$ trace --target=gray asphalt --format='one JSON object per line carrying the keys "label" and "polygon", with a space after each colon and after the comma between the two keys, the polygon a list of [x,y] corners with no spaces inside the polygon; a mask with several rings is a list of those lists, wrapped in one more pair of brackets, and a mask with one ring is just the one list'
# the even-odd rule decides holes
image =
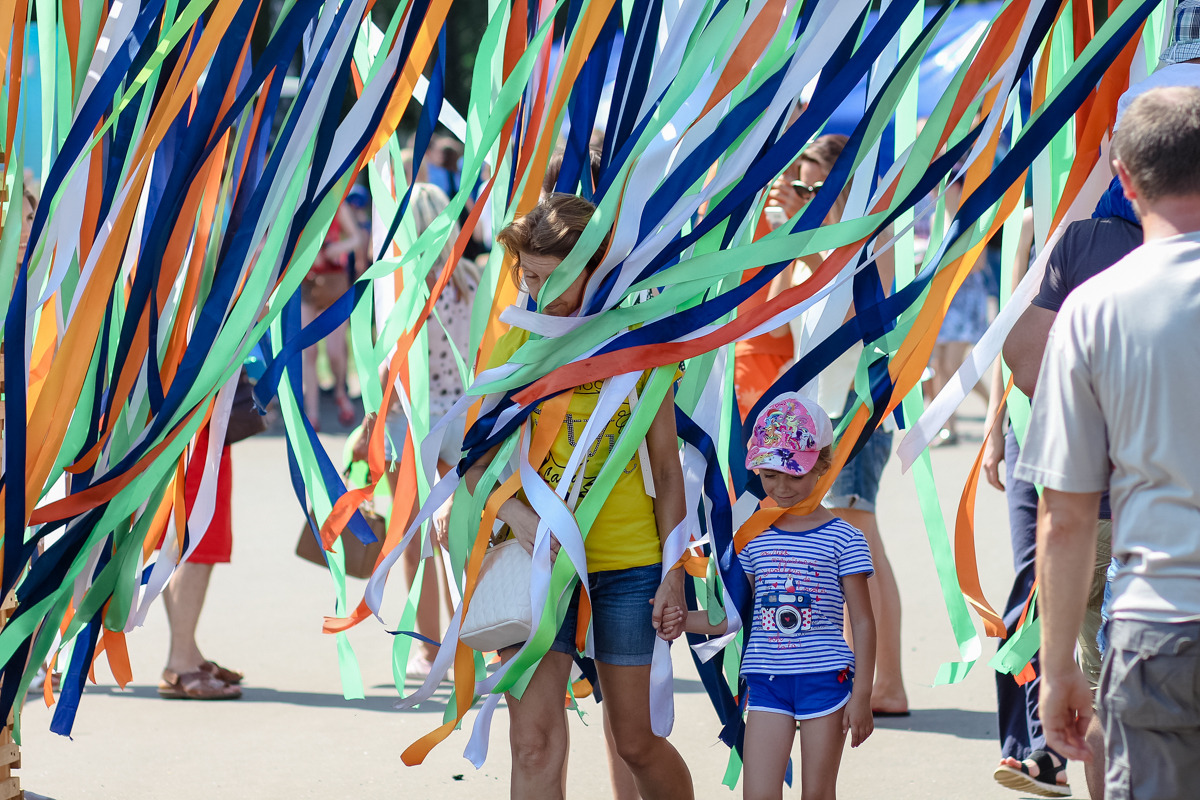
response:
{"label": "gray asphalt", "polygon": [[[22,784],[28,791],[57,800],[161,798],[496,798],[507,797],[506,714],[497,711],[488,763],[478,772],[461,756],[469,731],[456,732],[419,767],[405,767],[398,756],[412,741],[440,724],[446,692],[415,712],[394,711],[389,634],[373,619],[350,631],[368,693],[364,701],[342,699],[334,640],[320,632],[322,617],[334,610],[329,579],[320,569],[293,556],[302,517],[290,490],[283,439],[267,434],[234,446],[235,560],[215,570],[198,637],[207,656],[246,673],[244,698],[235,702],[208,703],[161,700],[155,690],[166,652],[168,627],[160,605],[128,640],[135,682],[122,692],[102,662],[81,703],[72,740],[49,733],[50,711],[36,698],[24,710]],[[995,785],[990,774],[998,758],[993,675],[986,665],[996,643],[984,640],[984,657],[960,685],[931,687],[938,665],[957,656],[911,480],[892,458],[885,475],[879,503],[883,536],[902,589],[905,680],[913,710],[911,718],[879,721],[875,734],[858,750],[846,750],[838,788],[842,798],[960,798],[1008,800],[1022,796]],[[691,768],[698,798],[735,796],[721,785],[728,752],[717,740],[718,723],[683,648],[675,647],[677,724],[672,739]],[[1004,496],[984,485],[978,499],[978,555],[985,591],[994,604],[1003,604],[1012,575]],[[598,714],[589,714],[588,724],[572,718],[569,797],[609,797]],[[933,460],[946,519],[952,526],[960,492],[978,445],[982,407],[971,397],[962,427],[964,444],[934,451]],[[1072,763],[1069,775],[1077,797],[1087,797],[1081,769]],[[322,435],[330,453],[341,454],[342,437]],[[785,797],[800,797],[797,788],[785,790]],[[350,581],[360,597],[363,582]]]}

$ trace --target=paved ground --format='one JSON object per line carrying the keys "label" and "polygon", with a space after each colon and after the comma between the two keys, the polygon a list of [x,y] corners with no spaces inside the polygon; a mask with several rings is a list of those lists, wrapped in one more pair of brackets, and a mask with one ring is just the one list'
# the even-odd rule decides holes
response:
{"label": "paved ground", "polygon": [[[460,756],[468,735],[460,731],[434,751],[422,767],[403,767],[398,755],[411,741],[440,724],[445,692],[417,712],[393,711],[389,636],[372,620],[351,632],[369,695],[362,701],[342,700],[333,639],[320,634],[321,618],[333,610],[328,578],[317,568],[293,556],[301,515],[289,488],[283,440],[268,434],[235,446],[235,563],[216,568],[199,635],[207,655],[247,673],[245,698],[231,703],[167,702],[154,691],[165,656],[167,630],[161,607],[128,642],[136,682],[126,691],[118,690],[102,665],[83,699],[71,740],[48,733],[50,713],[39,700],[26,704],[21,781],[28,790],[58,800],[162,798],[189,800],[204,798],[498,798],[507,796],[506,715],[497,712],[490,761],[478,772]],[[1019,796],[994,784],[990,773],[998,757],[992,672],[981,662],[960,686],[930,687],[938,663],[956,657],[910,475],[902,476],[894,459],[884,478],[880,503],[884,536],[903,594],[906,681],[914,712],[910,719],[883,721],[862,748],[845,754],[840,783],[843,798],[960,798],[1008,800]],[[733,796],[720,784],[728,753],[716,740],[717,722],[684,651],[676,647],[677,724],[672,739],[691,767],[699,798]],[[985,486],[979,494],[979,557],[985,590],[994,604],[1003,602],[1012,573],[1003,496]],[[599,728],[573,722],[569,797],[608,797]],[[968,417],[963,427],[967,443],[933,454],[947,519],[953,521],[958,495],[977,446],[980,423]],[[1082,772],[1072,764],[1070,778],[1078,797],[1087,797]],[[342,439],[331,434],[323,439],[332,452],[340,452]],[[968,404],[968,412],[981,416],[983,408]],[[985,662],[996,647],[985,641]]]}

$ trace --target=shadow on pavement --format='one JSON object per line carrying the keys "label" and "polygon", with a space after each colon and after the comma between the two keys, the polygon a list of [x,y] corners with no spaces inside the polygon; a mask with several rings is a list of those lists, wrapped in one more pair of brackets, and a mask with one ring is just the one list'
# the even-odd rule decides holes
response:
{"label": "shadow on pavement", "polygon": [[[295,691],[284,691],[263,687],[243,686],[243,695],[239,700],[219,701],[238,704],[253,703],[273,703],[316,708],[341,708],[392,713],[398,712],[394,705],[398,698],[391,696],[371,696],[357,700],[347,700],[341,694]],[[155,687],[149,686],[131,686],[124,690],[110,686],[100,687],[88,686],[86,692],[90,694],[106,694],[116,697],[161,700]],[[434,696],[421,705],[420,711],[443,711],[449,696],[449,684],[437,691]],[[182,703],[190,701],[178,700],[162,701],[165,702]],[[198,700],[193,702],[215,702]]]}
{"label": "shadow on pavement", "polygon": [[875,725],[877,730],[895,730],[947,734],[959,738],[977,740],[997,739],[997,724],[995,712],[988,712],[949,708],[943,709],[913,709],[910,717],[896,718],[876,718]]}
{"label": "shadow on pavement", "polygon": [[696,693],[703,694],[705,691],[703,684],[698,680],[686,679],[675,677],[673,681],[674,692],[691,694]]}

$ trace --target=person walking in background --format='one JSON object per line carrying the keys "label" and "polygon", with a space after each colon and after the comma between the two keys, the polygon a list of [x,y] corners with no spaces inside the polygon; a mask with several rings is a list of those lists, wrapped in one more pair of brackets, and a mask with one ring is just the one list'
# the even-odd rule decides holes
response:
{"label": "person walking in background", "polygon": [[[351,271],[359,268],[350,256],[368,245],[367,235],[357,223],[348,204],[344,203],[338,208],[317,258],[301,285],[301,325],[306,327],[348,290],[355,279]],[[354,404],[349,399],[347,385],[348,360],[347,341],[347,324],[343,323],[325,338],[326,352],[334,381],[333,389],[339,423],[350,426],[356,415]],[[320,393],[317,374],[318,344],[305,349],[303,356],[303,388],[305,412],[316,431],[320,429]]]}
{"label": "person walking in background", "polygon": [[1042,663],[1041,716],[1048,744],[1069,758],[1090,759],[1086,736],[1094,705],[1086,678],[1073,660],[1075,637],[1083,623],[1095,552],[1096,522],[1103,490],[1110,490],[1113,515],[1113,552],[1118,564],[1099,691],[1099,710],[1106,748],[1106,796],[1113,798],[1192,798],[1200,781],[1200,695],[1195,684],[1200,655],[1200,433],[1191,421],[1200,385],[1200,351],[1192,344],[1200,327],[1200,89],[1175,87],[1148,91],[1130,105],[1113,141],[1113,167],[1142,224],[1145,244],[1068,296],[1050,330],[1027,438],[1015,475],[1046,487],[1039,505],[1037,566],[1042,612]]}
{"label": "person walking in background", "polygon": [[358,247],[354,252],[354,269],[357,274],[362,274],[371,266],[374,261],[371,238],[372,222],[372,208],[369,190],[363,184],[356,184],[349,192],[346,198],[346,203],[359,231],[358,240]]}
{"label": "person walking in background", "polygon": [[[891,452],[893,434],[887,420],[871,434],[865,446],[840,470],[823,503],[867,538],[874,567],[871,596],[877,631],[875,683],[872,694],[876,716],[908,716],[910,712],[902,675],[901,652],[901,609],[899,589],[880,534],[875,505],[882,473]],[[796,215],[822,188],[848,138],[839,134],[818,137],[802,152],[796,163],[796,180],[790,180],[786,174],[772,188],[767,202],[781,207],[789,218]],[[833,422],[836,428],[842,416],[852,410],[857,397],[853,390],[854,374],[863,349],[860,342],[839,357],[820,374],[817,404],[841,410]],[[798,260],[771,283],[770,298],[808,278],[828,254],[816,253]],[[891,249],[876,259],[883,292],[889,293],[895,276]],[[823,224],[840,222],[849,193],[848,185],[833,205]],[[847,320],[855,313],[853,304],[847,314]]]}
{"label": "person walking in background", "polygon": [[[212,518],[205,531],[189,530],[191,537],[203,534],[203,538],[193,551],[175,570],[163,593],[170,632],[168,656],[158,688],[159,695],[166,699],[197,700],[231,700],[241,697],[242,673],[222,666],[204,657],[196,640],[197,626],[206,596],[214,564],[231,562],[232,548],[232,503],[233,481],[230,448],[226,444],[220,452]],[[185,512],[189,521],[200,490],[211,428],[206,426],[198,436],[185,473]]]}
{"label": "person walking in background", "polygon": [[[1085,281],[1116,263],[1142,242],[1141,226],[1118,217],[1080,220],[1069,224],[1051,253],[1039,292],[1005,340],[1003,356],[1012,371],[1014,385],[1028,396],[1033,397],[1049,330],[1066,296]],[[996,673],[1002,761],[993,774],[998,782],[1015,790],[1053,796],[1068,796],[1066,759],[1046,746],[1039,713],[1040,663],[1036,653],[1030,665],[1036,677],[1020,685],[1009,675]],[[1037,487],[1012,475],[1021,453],[1014,431],[1010,428],[1001,438],[997,458],[984,456],[990,483],[1007,492],[1016,576],[1004,614],[1009,635],[1015,633],[1033,590],[1035,574]],[[1106,574],[1110,559],[1111,519],[1107,495],[1102,499],[1097,530],[1097,553],[1085,624],[1079,632],[1079,658],[1094,692],[1099,682],[1100,653],[1097,641]],[[1084,765],[1090,794],[1096,800],[1103,796],[1102,737],[1097,723],[1090,735],[1095,758]],[[1026,252],[1032,239],[1032,215],[1027,214],[1019,252]],[[1007,463],[1009,471],[1007,487],[991,476],[1000,460]],[[992,386],[997,403],[1004,390],[997,375]],[[1022,263],[1013,280],[1025,273]]]}
{"label": "person walking in background", "polygon": [[[458,365],[470,362],[470,316],[479,281],[474,262],[461,258],[434,306],[435,313],[426,324],[429,369],[427,406],[430,425],[436,424],[464,394],[467,378]],[[447,577],[440,559],[435,557],[424,569],[416,619],[416,631],[428,640],[440,641],[443,632],[440,623],[442,597],[449,598]],[[386,455],[387,476],[392,495],[396,498],[401,454],[408,436],[408,422],[399,399],[395,397],[387,417]],[[409,203],[417,236],[433,224],[450,202],[444,192],[432,184],[416,183]],[[461,456],[465,419],[460,417],[444,435],[436,467],[443,476],[456,466]],[[439,648],[433,643],[418,640],[406,668],[407,679],[425,681]],[[443,249],[426,274],[426,287],[431,289],[443,271],[458,236],[458,226],[453,225]],[[386,316],[395,302],[395,280],[390,274],[374,283],[378,310]],[[365,461],[376,416],[368,413],[354,451],[355,460]],[[444,548],[453,497],[437,513],[433,522],[434,537]],[[418,571],[421,556],[417,548],[408,548],[403,555],[404,574],[410,588]],[[410,519],[417,509],[393,507],[392,514],[401,513]],[[386,382],[390,367],[390,358],[381,365],[380,376]],[[382,315],[377,322],[382,329],[386,317]]]}

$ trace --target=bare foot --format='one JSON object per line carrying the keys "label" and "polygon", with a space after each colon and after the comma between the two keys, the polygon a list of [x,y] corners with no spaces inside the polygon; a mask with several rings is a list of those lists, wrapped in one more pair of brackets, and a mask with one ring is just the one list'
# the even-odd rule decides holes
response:
{"label": "bare foot", "polygon": [[871,697],[872,701],[872,709],[875,714],[894,715],[906,714],[910,711],[906,694],[902,690],[898,692],[885,691],[881,689],[873,689]]}

